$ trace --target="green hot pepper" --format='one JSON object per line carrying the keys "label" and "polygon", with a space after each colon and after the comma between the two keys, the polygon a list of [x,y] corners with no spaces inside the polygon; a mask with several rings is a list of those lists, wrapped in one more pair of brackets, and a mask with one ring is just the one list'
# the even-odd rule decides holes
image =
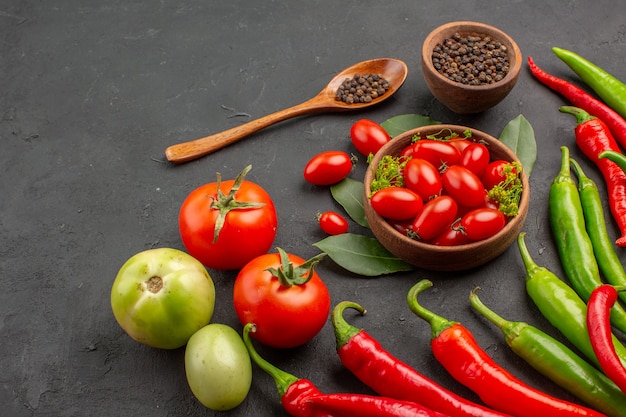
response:
{"label": "green hot pepper", "polygon": [[593,408],[611,417],[626,417],[626,396],[616,384],[600,371],[586,361],[565,345],[539,329],[527,323],[509,321],[498,315],[483,304],[477,294],[478,288],[470,293],[470,302],[473,308],[501,330],[509,347],[536,370]]}
{"label": "green hot pepper", "polygon": [[[563,145],[560,171],[551,184],[549,195],[549,213],[552,232],[564,271],[572,286],[582,299],[587,302],[593,290],[603,284],[591,240],[587,232],[580,195],[576,184],[570,173],[570,166],[569,149]],[[626,333],[626,312],[620,305],[615,304],[611,312],[611,321],[614,326]]]}
{"label": "green hot pepper", "polygon": [[577,54],[571,51],[560,48],[554,47],[552,49],[556,56],[566,64],[608,105],[623,117],[626,118],[626,85],[621,81],[600,67]]}
{"label": "green hot pepper", "polygon": [[[626,285],[626,272],[615,250],[614,244],[608,233],[601,197],[596,183],[586,175],[584,171],[577,161],[570,158],[570,163],[578,180],[578,188],[583,210],[587,232],[592,243],[594,253],[599,267],[607,282],[613,285]],[[626,292],[620,292],[619,296],[626,303]]]}
{"label": "green hot pepper", "polygon": [[[520,233],[517,239],[519,251],[526,270],[526,291],[543,316],[557,329],[586,357],[594,364],[600,366],[590,341],[586,320],[587,310],[587,305],[573,289],[551,271],[535,263],[530,254],[524,241],[525,233]],[[626,348],[614,335],[613,339],[618,355],[626,367]]]}

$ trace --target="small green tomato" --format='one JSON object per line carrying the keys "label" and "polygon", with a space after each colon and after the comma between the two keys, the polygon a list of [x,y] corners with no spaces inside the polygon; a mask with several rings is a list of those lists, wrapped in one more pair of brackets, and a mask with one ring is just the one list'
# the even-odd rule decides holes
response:
{"label": "small green tomato", "polygon": [[187,253],[171,248],[159,248],[143,251],[133,256],[121,267],[113,284],[111,294],[111,304],[114,315],[120,326],[136,341],[156,348],[173,349],[184,346],[192,335],[210,322],[214,310],[215,300],[215,289],[214,284],[205,267],[198,261]]}
{"label": "small green tomato", "polygon": [[188,383],[195,397],[207,408],[218,411],[230,410],[241,404],[247,396],[251,386],[252,378],[252,369],[250,357],[241,337],[233,328],[223,324],[212,323],[202,328],[191,337],[187,345],[185,353],[185,369]]}

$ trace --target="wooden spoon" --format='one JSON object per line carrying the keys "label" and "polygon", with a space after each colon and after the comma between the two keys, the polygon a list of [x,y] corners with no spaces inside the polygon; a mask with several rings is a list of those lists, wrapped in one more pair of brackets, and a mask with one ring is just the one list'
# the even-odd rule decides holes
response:
{"label": "wooden spoon", "polygon": [[[203,156],[218,150],[264,128],[290,118],[302,115],[327,111],[342,111],[357,110],[377,104],[392,96],[402,85],[407,77],[408,71],[407,65],[402,61],[389,58],[382,58],[360,62],[338,73],[318,95],[300,104],[268,115],[222,132],[194,140],[170,146],[165,151],[166,158],[172,162],[186,162]],[[355,74],[379,74],[389,82],[389,89],[382,95],[367,103],[360,103],[348,104],[334,99],[337,90],[346,78],[351,78]]]}

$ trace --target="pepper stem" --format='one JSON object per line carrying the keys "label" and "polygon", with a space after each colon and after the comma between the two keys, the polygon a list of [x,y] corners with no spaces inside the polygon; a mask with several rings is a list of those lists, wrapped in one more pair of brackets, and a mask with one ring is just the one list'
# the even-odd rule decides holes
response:
{"label": "pepper stem", "polygon": [[572,106],[563,106],[559,108],[559,112],[570,114],[575,116],[577,120],[577,124],[581,124],[588,121],[597,118],[591,115],[582,109]]}
{"label": "pepper stem", "polygon": [[321,253],[310,259],[300,265],[294,267],[293,263],[290,261],[289,256],[284,250],[278,247],[277,250],[280,256],[281,262],[281,266],[278,268],[271,268],[265,269],[280,281],[281,286],[289,288],[294,285],[304,285],[314,276],[314,269],[317,265],[326,255],[326,253]]}
{"label": "pepper stem", "polygon": [[560,170],[553,180],[552,185],[556,184],[565,183],[569,183],[574,184],[574,181],[571,175],[570,168],[570,154],[568,146],[560,146],[561,154],[561,163]]}
{"label": "pepper stem", "polygon": [[626,156],[620,152],[613,150],[606,150],[597,155],[599,159],[605,158],[615,163],[626,173]]}
{"label": "pepper stem", "polygon": [[538,273],[545,270],[545,268],[538,265],[532,258],[525,243],[525,232],[521,232],[517,237],[517,241],[520,254],[525,267],[526,273],[526,280],[528,280]]}
{"label": "pepper stem", "polygon": [[588,188],[596,189],[597,192],[597,186],[595,182],[590,178],[586,174],[583,169],[577,161],[571,158],[570,159],[570,164],[573,169],[575,174],[578,179],[578,186],[579,192]]}
{"label": "pepper stem", "polygon": [[492,310],[487,307],[479,298],[477,293],[481,288],[477,287],[471,291],[469,298],[471,306],[480,314],[501,330],[505,337],[509,342],[518,337],[522,329],[528,326],[526,323],[509,321],[500,316]]}
{"label": "pepper stem", "polygon": [[426,279],[421,280],[410,289],[407,295],[407,302],[409,307],[412,312],[429,323],[431,327],[431,335],[432,339],[436,338],[444,331],[456,323],[434,313],[418,304],[417,297],[421,292],[428,288],[432,287],[433,283]]}
{"label": "pepper stem", "polygon": [[281,399],[289,387],[291,385],[299,380],[299,378],[276,367],[261,357],[256,351],[253,346],[249,333],[256,331],[256,325],[253,323],[249,323],[244,326],[243,333],[243,340],[246,347],[253,362],[273,378]]}
{"label": "pepper stem", "polygon": [[331,314],[331,319],[335,334],[337,351],[346,344],[347,344],[351,338],[358,334],[361,330],[347,323],[343,317],[343,313],[346,308],[352,308],[358,311],[362,315],[366,315],[366,310],[360,305],[354,302],[348,301],[342,301],[336,305]]}

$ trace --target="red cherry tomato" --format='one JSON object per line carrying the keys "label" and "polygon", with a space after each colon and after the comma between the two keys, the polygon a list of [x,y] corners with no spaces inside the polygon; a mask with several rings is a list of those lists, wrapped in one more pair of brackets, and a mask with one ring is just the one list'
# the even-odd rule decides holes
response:
{"label": "red cherry tomato", "polygon": [[340,151],[326,151],[318,154],[309,160],[304,169],[304,179],[310,183],[316,185],[331,185],[337,183],[347,177],[353,167],[353,163],[350,156],[346,152]]}
{"label": "red cherry tomato", "polygon": [[443,195],[434,198],[428,201],[414,220],[412,228],[421,241],[429,241],[443,232],[457,218],[457,204],[453,198],[449,196]]}
{"label": "red cherry tomato", "polygon": [[[188,253],[209,268],[220,270],[238,269],[255,257],[267,252],[273,243],[277,230],[277,214],[272,199],[264,189],[258,185],[243,179],[250,165],[234,180],[208,183],[193,190],[183,202],[179,214],[179,230],[184,245]],[[255,203],[256,206],[246,207],[246,203]],[[224,224],[219,228],[221,215]]]}
{"label": "red cherry tomato", "polygon": [[509,162],[502,160],[496,160],[488,164],[481,178],[483,184],[487,190],[491,190],[494,186],[498,184],[505,179],[506,179],[506,175],[504,173],[504,168]]}
{"label": "red cherry tomato", "polygon": [[459,150],[460,154],[461,153],[465,150],[466,147],[475,142],[470,141],[472,140],[458,138],[455,138],[448,140],[449,143]]}
{"label": "red cherry tomato", "polygon": [[461,218],[461,225],[464,230],[466,235],[470,240],[475,241],[485,239],[494,235],[500,231],[506,225],[506,218],[503,213],[496,209],[484,207],[470,211]]}
{"label": "red cherry tomato", "polygon": [[456,165],[460,162],[461,154],[458,149],[448,142],[428,139],[421,139],[412,145],[413,147],[411,155],[414,158],[419,158],[427,160],[434,165],[438,169],[443,166],[449,166]]}
{"label": "red cherry tomato", "polygon": [[429,242],[434,245],[443,246],[453,246],[465,244],[472,242],[467,236],[464,231],[459,224],[460,220],[456,221],[448,227],[439,235]]}
{"label": "red cherry tomato", "polygon": [[428,200],[435,196],[440,195],[442,190],[442,185],[441,176],[436,167],[425,159],[417,158],[412,158],[405,164],[403,175],[405,186],[420,195],[424,200]]}
{"label": "red cherry tomato", "polygon": [[414,218],[423,206],[423,199],[416,193],[407,188],[401,187],[386,187],[373,194],[370,200],[373,209],[383,218],[397,220],[404,220]]}
{"label": "red cherry tomato", "polygon": [[486,192],[480,179],[470,170],[460,165],[455,165],[447,168],[442,175],[442,182],[444,191],[453,198],[459,205],[469,207],[475,207],[485,204]]}
{"label": "red cherry tomato", "polygon": [[348,221],[340,214],[332,211],[328,211],[321,214],[318,218],[319,223],[320,227],[326,234],[331,235],[337,235],[345,233],[348,231],[349,225]]}
{"label": "red cherry tomato", "polygon": [[397,220],[387,219],[387,221],[392,227],[403,235],[407,236],[411,234],[412,232],[413,220],[415,219],[405,220]]}
{"label": "red cherry tomato", "polygon": [[461,155],[460,165],[466,167],[480,178],[488,165],[490,160],[490,154],[488,149],[483,143],[472,143],[464,149]]}
{"label": "red cherry tomato", "polygon": [[353,124],[350,131],[350,136],[353,144],[358,151],[365,156],[369,156],[369,154],[376,154],[379,149],[391,139],[388,133],[382,126],[375,122],[367,119],[361,119]]}
{"label": "red cherry tomato", "polygon": [[[264,254],[254,259],[244,266],[236,277],[233,289],[233,298],[235,311],[242,325],[255,322],[257,330],[250,335],[265,345],[278,348],[289,348],[302,345],[317,335],[327,321],[330,309],[330,298],[328,289],[314,270],[309,280],[303,283],[294,280],[309,276],[309,268],[297,268],[306,262],[296,255],[280,252],[278,253]],[[289,275],[289,286],[285,285],[272,273],[271,269],[280,269]],[[293,268],[293,274],[288,273]]]}

